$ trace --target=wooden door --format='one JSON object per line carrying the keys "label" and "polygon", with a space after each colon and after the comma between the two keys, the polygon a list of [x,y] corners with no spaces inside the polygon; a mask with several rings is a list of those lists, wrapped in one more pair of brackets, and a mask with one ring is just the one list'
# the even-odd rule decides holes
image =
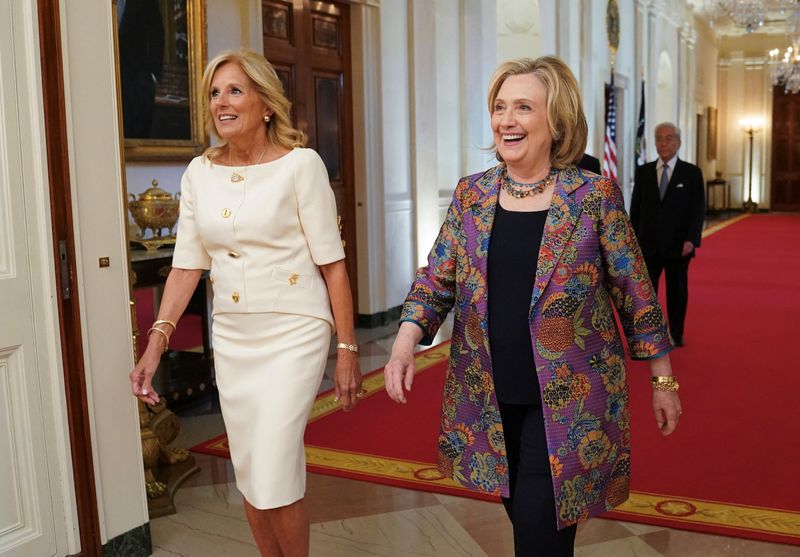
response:
{"label": "wooden door", "polygon": [[283,83],[286,94],[293,105],[293,118],[296,126],[308,134],[308,145],[319,153],[326,165],[334,193],[341,222],[340,227],[345,248],[347,267],[355,304],[357,299],[354,188],[353,166],[349,18],[349,5],[341,2],[301,0],[262,0],[264,54],[273,65]]}
{"label": "wooden door", "polygon": [[63,432],[56,424],[63,418],[60,406],[52,407],[46,402],[54,400],[61,389],[52,370],[54,355],[48,351],[51,342],[41,340],[52,334],[44,307],[50,303],[47,277],[42,277],[42,262],[48,257],[45,215],[40,215],[42,178],[38,173],[39,137],[39,102],[29,103],[26,95],[33,95],[39,63],[36,49],[36,4],[30,0],[12,0],[0,3],[0,168],[0,307],[0,460],[0,556],[15,557],[57,555],[60,533],[67,531],[66,507],[70,504],[62,500],[68,479],[60,466],[59,445],[53,443]]}
{"label": "wooden door", "polygon": [[785,93],[782,85],[774,88],[773,103],[772,156],[771,191],[770,206],[772,210],[781,211],[800,211],[800,94]]}

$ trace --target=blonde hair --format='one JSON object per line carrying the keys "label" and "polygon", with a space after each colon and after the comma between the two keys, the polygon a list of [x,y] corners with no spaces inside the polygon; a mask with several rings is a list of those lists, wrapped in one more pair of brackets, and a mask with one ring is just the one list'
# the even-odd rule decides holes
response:
{"label": "blonde hair", "polygon": [[[546,91],[546,109],[547,119],[553,141],[550,154],[551,164],[558,169],[577,164],[581,160],[587,144],[588,126],[583,109],[579,85],[570,69],[560,58],[553,56],[544,56],[536,59],[524,58],[512,59],[501,64],[492,76],[488,93],[488,107],[490,115],[494,112],[494,104],[502,84],[511,76],[531,74],[539,79]],[[498,160],[504,162],[494,146],[495,154]]]}
{"label": "blonde hair", "polygon": [[212,160],[224,153],[227,147],[227,141],[217,136],[213,117],[210,110],[210,98],[211,82],[216,71],[222,66],[229,63],[236,63],[252,82],[255,92],[266,107],[272,111],[269,123],[265,123],[268,143],[287,148],[304,147],[306,143],[306,133],[293,127],[290,115],[291,104],[284,94],[283,86],[271,64],[260,54],[246,48],[235,50],[228,50],[219,54],[206,65],[202,81],[202,93],[205,127],[208,134],[220,139],[218,145],[207,148],[203,156]]}

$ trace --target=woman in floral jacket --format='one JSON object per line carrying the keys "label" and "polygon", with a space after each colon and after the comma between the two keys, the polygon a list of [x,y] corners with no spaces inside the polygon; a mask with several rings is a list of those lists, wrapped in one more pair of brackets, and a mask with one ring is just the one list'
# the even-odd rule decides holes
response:
{"label": "woman in floral jacket", "polygon": [[614,508],[628,498],[630,459],[630,432],[624,348],[612,308],[617,310],[632,358],[649,360],[653,381],[653,404],[657,425],[665,436],[675,430],[681,408],[668,356],[672,343],[616,183],[576,167],[587,143],[587,128],[578,85],[568,67],[556,57],[511,60],[498,67],[490,86],[488,102],[498,166],[460,180],[427,264],[419,270],[403,308],[400,329],[385,371],[387,392],[395,401],[404,403],[414,375],[413,350],[418,343],[429,344],[451,308],[455,313],[450,360],[445,384],[439,445],[439,469],[470,489],[501,496],[513,525],[516,555],[572,555],[576,523]]}

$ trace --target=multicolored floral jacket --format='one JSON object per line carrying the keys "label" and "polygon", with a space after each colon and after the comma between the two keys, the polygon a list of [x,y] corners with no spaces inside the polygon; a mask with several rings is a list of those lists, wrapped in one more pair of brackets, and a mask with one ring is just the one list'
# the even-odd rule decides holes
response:
{"label": "multicolored floral jacket", "polygon": [[[560,171],[546,222],[530,304],[529,323],[542,402],[559,529],[611,509],[628,498],[630,451],[629,413],[624,350],[612,307],[616,307],[633,359],[649,359],[665,354],[673,347],[617,184],[572,166]],[[444,391],[439,449],[439,469],[473,491],[509,496],[508,466],[501,419],[494,390],[488,330],[487,257],[503,169],[500,165],[483,173],[461,178],[444,222],[424,268],[420,268],[403,308],[401,321],[412,321],[424,330],[423,344],[429,344],[451,308],[455,313],[450,359]]]}

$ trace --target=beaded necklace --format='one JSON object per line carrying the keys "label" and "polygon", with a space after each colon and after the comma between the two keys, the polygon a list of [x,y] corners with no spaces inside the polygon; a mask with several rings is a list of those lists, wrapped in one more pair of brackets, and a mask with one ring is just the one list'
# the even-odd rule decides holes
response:
{"label": "beaded necklace", "polygon": [[503,180],[502,186],[508,194],[517,199],[520,199],[542,193],[547,187],[553,184],[558,173],[558,169],[552,168],[545,178],[536,182],[528,184],[515,181],[510,176],[506,170]]}

